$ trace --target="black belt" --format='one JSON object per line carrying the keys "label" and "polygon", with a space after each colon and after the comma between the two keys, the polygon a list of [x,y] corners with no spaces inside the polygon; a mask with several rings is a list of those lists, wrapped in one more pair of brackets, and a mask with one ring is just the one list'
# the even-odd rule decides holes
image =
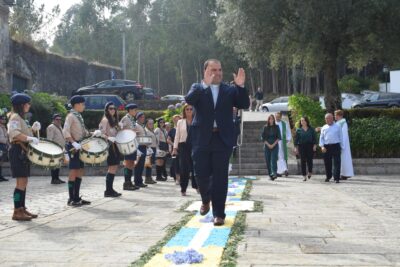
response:
{"label": "black belt", "polygon": [[214,133],[215,132],[219,132],[220,131],[219,128],[215,127],[213,127],[212,132]]}
{"label": "black belt", "polygon": [[340,143],[336,143],[332,144],[326,144],[323,146],[333,146],[340,145]]}

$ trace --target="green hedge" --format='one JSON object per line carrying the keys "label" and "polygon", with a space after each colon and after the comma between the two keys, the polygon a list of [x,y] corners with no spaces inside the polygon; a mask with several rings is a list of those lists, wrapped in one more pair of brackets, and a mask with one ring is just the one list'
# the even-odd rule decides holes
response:
{"label": "green hedge", "polygon": [[349,131],[351,147],[353,157],[359,158],[370,157],[381,157],[383,158],[400,157],[400,120],[386,117],[373,117],[371,118],[354,118],[350,127],[349,126]]}
{"label": "green hedge", "polygon": [[321,107],[319,101],[314,100],[307,96],[300,94],[296,94],[289,97],[290,117],[294,126],[297,128],[301,117],[306,116],[310,119],[310,124],[314,127],[322,126],[324,123],[324,111]]}
{"label": "green hedge", "polygon": [[368,108],[362,108],[358,109],[354,109],[346,110],[344,112],[345,119],[346,118],[350,124],[352,123],[353,119],[365,118],[378,117],[382,117],[391,118],[396,120],[400,120],[400,109],[388,109]]}
{"label": "green hedge", "polygon": [[[98,110],[100,111],[91,110],[87,110],[89,111],[84,111],[82,115],[84,119],[86,127],[89,129],[97,129],[100,122],[104,114],[104,111]],[[145,113],[146,118],[150,118],[155,119],[160,117],[164,115],[164,111],[161,111],[150,110],[146,111],[142,111]],[[119,111],[119,115],[120,119],[124,116],[126,115],[126,111]]]}

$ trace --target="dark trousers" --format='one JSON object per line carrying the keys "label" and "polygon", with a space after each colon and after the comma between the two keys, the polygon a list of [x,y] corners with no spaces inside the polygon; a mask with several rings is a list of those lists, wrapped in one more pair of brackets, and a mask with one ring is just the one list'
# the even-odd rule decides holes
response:
{"label": "dark trousers", "polygon": [[[218,132],[212,134],[210,143],[204,147],[193,147],[192,156],[195,173],[203,204],[212,202],[213,216],[218,217],[225,218],[225,205],[228,188],[228,175],[229,159],[232,152],[232,148],[225,145],[221,139]],[[181,164],[180,168],[182,168]]]}
{"label": "dark trousers", "polygon": [[299,152],[300,156],[301,165],[302,175],[305,176],[307,175],[307,166],[308,168],[308,172],[311,173],[312,173],[313,169],[313,157],[314,153],[313,148],[314,144],[310,143],[306,143],[308,144],[300,144],[298,147]]}
{"label": "dark trousers", "polygon": [[59,168],[55,169],[51,169],[51,176],[53,181],[56,180],[60,179],[59,178],[59,174],[60,170]]}
{"label": "dark trousers", "polygon": [[270,176],[278,175],[277,174],[277,165],[279,149],[279,145],[277,143],[273,149],[269,149],[265,144],[264,146],[264,150],[267,167],[269,175]]}
{"label": "dark trousers", "polygon": [[335,180],[339,180],[340,178],[341,157],[341,149],[340,144],[331,144],[323,146],[328,150],[324,154],[324,162],[325,166],[326,176],[327,180],[332,178],[332,159],[333,161],[333,176]]}
{"label": "dark trousers", "polygon": [[135,165],[134,176],[134,181],[135,185],[138,185],[143,184],[143,180],[142,176],[144,168],[146,153],[147,147],[145,146],[140,145],[138,148],[138,149],[142,154],[142,155],[137,163],[136,167]]}
{"label": "dark trousers", "polygon": [[192,150],[190,144],[184,143],[179,143],[178,150],[179,161],[180,169],[180,180],[181,192],[186,192],[187,186],[188,188],[189,181],[192,177],[192,186],[193,188],[197,188],[197,184],[194,177],[190,176],[191,171],[193,174],[193,163],[191,153],[192,155]]}

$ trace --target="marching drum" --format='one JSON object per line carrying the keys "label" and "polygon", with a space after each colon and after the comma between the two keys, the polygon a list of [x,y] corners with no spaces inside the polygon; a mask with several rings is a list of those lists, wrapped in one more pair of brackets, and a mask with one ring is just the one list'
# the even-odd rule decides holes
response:
{"label": "marching drum", "polygon": [[64,158],[64,150],[61,146],[56,143],[49,140],[44,139],[40,139],[40,142],[37,144],[29,143],[28,148],[28,157],[31,162],[39,166],[51,168],[55,167],[59,167],[62,165]]}
{"label": "marching drum", "polygon": [[99,164],[103,162],[107,159],[108,155],[108,142],[101,138],[97,137],[90,137],[81,141],[81,147],[79,155],[81,161],[88,164]]}
{"label": "marching drum", "polygon": [[135,138],[136,138],[136,134],[134,131],[126,129],[127,130],[122,130],[117,133],[115,142],[120,153],[124,155],[128,155],[132,154],[137,150]]}
{"label": "marching drum", "polygon": [[158,149],[156,151],[156,157],[158,158],[162,158],[167,156],[168,152]]}
{"label": "marching drum", "polygon": [[139,136],[135,138],[138,140],[136,141],[140,144],[138,145],[151,145],[152,143],[152,137],[150,136]]}

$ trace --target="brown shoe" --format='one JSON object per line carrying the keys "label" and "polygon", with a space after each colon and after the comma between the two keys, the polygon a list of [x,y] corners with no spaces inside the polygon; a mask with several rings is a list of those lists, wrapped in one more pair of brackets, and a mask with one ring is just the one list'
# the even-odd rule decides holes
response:
{"label": "brown shoe", "polygon": [[25,211],[23,207],[20,208],[16,209],[14,209],[13,217],[12,215],[12,220],[21,221],[29,221],[33,218],[31,217],[26,214],[25,215]]}
{"label": "brown shoe", "polygon": [[215,217],[214,220],[214,226],[220,226],[224,225],[224,219],[219,217]]}
{"label": "brown shoe", "polygon": [[202,204],[200,210],[200,215],[204,216],[205,215],[209,212],[210,208],[210,203],[206,203],[208,204]]}
{"label": "brown shoe", "polygon": [[33,219],[37,218],[39,216],[37,214],[33,214],[28,211],[27,211],[26,207],[22,208],[24,209],[24,213],[29,216]]}

